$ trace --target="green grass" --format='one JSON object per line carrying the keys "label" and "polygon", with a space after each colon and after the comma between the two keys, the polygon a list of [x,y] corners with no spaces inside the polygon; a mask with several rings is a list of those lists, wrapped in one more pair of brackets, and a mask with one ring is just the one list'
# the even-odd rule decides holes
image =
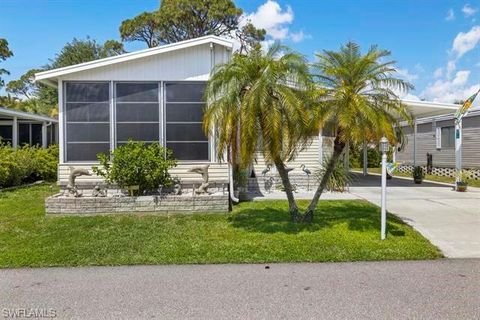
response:
{"label": "green grass", "polygon": [[[255,202],[243,203],[235,207],[233,213],[223,214],[163,215],[150,214],[138,215],[69,216],[55,217],[44,215],[43,198],[55,191],[45,184],[28,188],[0,193],[0,267],[26,267],[152,264],[302,262],[408,259],[429,259],[441,257],[441,253],[432,244],[411,228],[392,216],[388,218],[388,237],[386,241],[379,240],[379,208],[363,201],[321,201],[313,224],[294,224],[289,221],[286,201]],[[305,208],[307,202],[299,202]]]}
{"label": "green grass", "polygon": [[[455,182],[455,178],[453,177],[448,177],[429,174],[425,174],[425,180],[428,180],[438,182],[454,184]],[[413,180],[411,173],[407,173],[399,172],[398,171],[394,173],[394,176],[405,177],[410,178]],[[468,181],[468,185],[474,187],[480,187],[480,180],[474,180],[472,179]],[[380,174],[381,172],[381,168],[368,168],[368,172],[371,173],[376,173]],[[363,169],[359,168],[355,169],[351,169],[354,170],[359,171],[363,171]]]}

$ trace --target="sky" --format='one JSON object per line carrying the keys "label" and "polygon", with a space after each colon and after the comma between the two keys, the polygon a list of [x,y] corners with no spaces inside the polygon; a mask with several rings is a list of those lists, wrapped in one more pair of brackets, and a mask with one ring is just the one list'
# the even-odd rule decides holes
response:
{"label": "sky", "polygon": [[[337,50],[347,41],[357,42],[365,52],[372,44],[391,51],[393,60],[397,61],[399,75],[415,85],[415,89],[402,97],[409,99],[423,99],[441,102],[451,102],[465,99],[479,89],[480,72],[480,1],[392,0],[388,1],[372,0],[329,1],[325,0],[236,0],[236,5],[244,10],[244,21],[250,20],[256,26],[267,30],[266,46],[275,41],[279,41],[304,54],[311,61],[315,61],[315,53],[324,50]],[[0,63],[0,67],[12,72],[6,81],[16,79],[30,69],[43,66],[60,51],[64,44],[75,38],[91,38],[103,43],[107,39],[119,39],[118,27],[123,20],[133,17],[145,11],[151,11],[157,8],[160,0],[0,0],[0,38],[6,38],[15,56]],[[126,43],[127,52],[146,47],[141,43]]]}

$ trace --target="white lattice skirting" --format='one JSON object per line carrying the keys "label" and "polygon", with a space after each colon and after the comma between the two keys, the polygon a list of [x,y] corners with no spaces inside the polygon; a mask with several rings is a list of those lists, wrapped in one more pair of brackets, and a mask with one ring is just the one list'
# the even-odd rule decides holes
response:
{"label": "white lattice skirting", "polygon": [[[436,167],[432,167],[432,174],[434,175],[450,177],[455,177],[455,168]],[[412,173],[414,166],[410,165],[401,165],[398,169],[398,171],[405,173]],[[480,180],[480,170],[476,169],[469,169],[472,173],[472,179],[479,180]],[[422,166],[423,169],[426,174],[427,167],[426,166]]]}

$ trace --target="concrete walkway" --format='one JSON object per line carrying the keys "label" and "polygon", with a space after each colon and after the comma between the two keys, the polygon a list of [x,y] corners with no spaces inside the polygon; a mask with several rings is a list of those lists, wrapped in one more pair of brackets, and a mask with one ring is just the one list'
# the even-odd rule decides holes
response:
{"label": "concrete walkway", "polygon": [[[387,181],[387,210],[397,215],[420,232],[434,244],[439,247],[446,256],[459,258],[480,257],[480,188],[470,188],[468,192],[462,193],[453,191],[451,186],[433,183],[424,183],[417,185],[410,180],[397,178]],[[350,193],[380,206],[380,176],[374,175],[365,176],[357,175],[358,179],[350,189]]]}
{"label": "concrete walkway", "polygon": [[479,260],[454,260],[428,261],[335,263],[311,264],[284,264],[260,265],[215,265],[145,266],[27,269],[0,270],[0,310],[2,318],[25,310],[30,312],[43,310],[58,319],[476,319],[480,318],[480,285]]}

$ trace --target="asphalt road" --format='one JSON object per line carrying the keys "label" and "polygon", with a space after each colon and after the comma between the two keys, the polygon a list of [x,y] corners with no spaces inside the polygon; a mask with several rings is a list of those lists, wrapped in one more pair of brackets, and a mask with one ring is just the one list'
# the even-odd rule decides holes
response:
{"label": "asphalt road", "polygon": [[431,261],[289,264],[250,265],[133,266],[115,267],[25,269],[0,269],[0,318],[5,318],[13,312],[42,312],[48,316],[54,315],[58,319],[272,319],[480,319],[480,259],[446,259]]}

